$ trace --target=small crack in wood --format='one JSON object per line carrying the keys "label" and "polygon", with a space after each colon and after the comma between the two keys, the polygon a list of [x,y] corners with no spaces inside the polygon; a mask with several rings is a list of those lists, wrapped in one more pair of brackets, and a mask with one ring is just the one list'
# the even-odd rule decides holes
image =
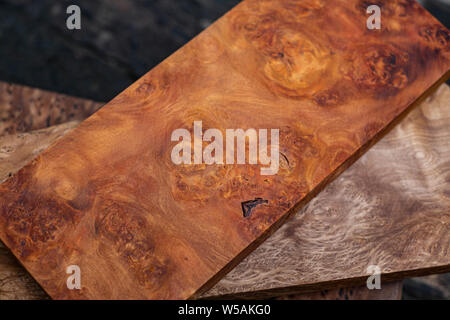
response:
{"label": "small crack in wood", "polygon": [[251,200],[243,202],[241,204],[243,212],[243,216],[246,218],[250,217],[253,209],[257,206],[263,204],[267,204],[269,200],[265,200],[261,198],[256,198],[253,200]]}

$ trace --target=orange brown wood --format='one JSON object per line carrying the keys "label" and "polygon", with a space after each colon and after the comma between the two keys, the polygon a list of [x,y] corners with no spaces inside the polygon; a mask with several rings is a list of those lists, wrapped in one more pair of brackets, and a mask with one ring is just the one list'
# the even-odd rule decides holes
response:
{"label": "orange brown wood", "polygon": [[377,265],[382,273],[381,282],[425,275],[450,272],[450,165],[450,88],[443,84],[375,145],[268,239],[207,292],[203,294],[202,298],[264,298],[296,293],[364,285],[368,277],[367,267]]}
{"label": "orange brown wood", "polygon": [[[239,297],[242,291],[247,291],[247,297],[261,297],[260,289],[265,284],[275,284],[274,278],[278,280],[278,286],[290,294],[279,297],[283,299],[391,299],[400,298],[401,282],[385,285],[383,280],[382,290],[368,290],[366,286],[334,289],[326,284],[320,284],[320,280],[327,277],[327,273],[317,273],[317,287],[323,288],[320,292],[298,293],[308,290],[297,284],[311,273],[306,266],[320,265],[320,260],[314,262],[314,258],[327,260],[327,255],[317,255],[318,248],[312,242],[296,240],[296,234],[283,232],[285,228],[294,228],[298,224],[302,234],[309,235],[308,228],[314,229],[317,225],[315,221],[308,222],[304,217],[313,217],[308,213],[322,208],[318,206],[308,206],[305,211],[289,221],[258,249],[251,253],[249,257],[239,265],[204,296],[213,295],[219,289],[225,294],[238,289],[231,297]],[[370,189],[367,199],[371,198],[384,191],[369,187],[378,176],[363,178],[364,172],[384,172],[384,168],[377,169],[377,164],[391,164],[389,157],[398,158],[396,145],[401,143],[404,150],[422,144],[434,152],[433,158],[445,159],[450,157],[450,147],[443,143],[450,138],[450,117],[444,115],[450,115],[450,89],[444,83],[439,89],[416,109],[398,126],[363,157],[333,183],[349,186],[347,179],[357,179],[362,182],[354,184],[355,190]],[[37,156],[37,155],[78,125],[76,121],[27,133],[23,133],[0,137],[0,182],[4,181]],[[48,299],[48,296],[16,260],[0,241],[0,299]],[[426,177],[433,180],[433,175],[441,175],[450,169],[434,161],[432,171],[428,160],[429,156],[425,156],[419,165],[409,166],[407,159],[396,161],[397,165],[408,172],[403,177],[407,181],[414,177]],[[352,211],[340,206],[336,206],[337,213],[342,219],[333,220],[334,230],[329,233],[341,233],[348,229],[345,216]],[[333,186],[331,184],[316,198],[315,202],[341,203],[340,195],[326,191]],[[435,192],[427,194],[427,202],[433,203],[434,208],[443,208],[447,205]],[[276,267],[276,276],[268,275],[263,267],[268,264],[278,265],[279,256],[283,262],[280,267]],[[424,184],[424,179],[414,178],[415,184],[408,183],[408,189],[417,190],[424,198],[424,191],[417,187]],[[378,238],[388,237],[391,233],[389,229],[378,229],[375,224],[372,234]],[[409,190],[397,190],[395,198],[390,199],[383,198],[383,207],[387,207],[389,199],[394,201]],[[357,256],[357,252],[349,246],[349,242],[341,247],[350,247],[344,251],[353,251],[353,264],[364,260]],[[427,261],[420,261],[415,267],[426,267],[436,262],[436,258],[428,257]],[[448,247],[450,240],[440,240],[438,232],[430,242],[441,242],[443,248]],[[23,90],[18,85],[8,85],[14,94],[23,95]],[[354,200],[350,196],[346,208],[358,207],[359,199]],[[35,98],[41,95],[47,96],[51,93],[30,88]],[[398,207],[404,214],[404,221],[408,221],[411,214],[407,207]],[[334,246],[332,238],[328,244],[324,237],[321,242],[322,250]],[[384,246],[384,250],[393,250],[390,255],[395,255],[395,250],[403,250],[397,245]],[[374,206],[370,205],[361,210],[370,216]],[[377,242],[368,240],[367,251],[372,251],[372,256],[377,254],[370,249],[370,244],[377,246]],[[69,96],[59,107],[66,109],[71,100]],[[327,214],[320,216],[321,223],[328,223]],[[41,115],[49,107],[44,104],[40,109]],[[358,163],[371,163],[370,169]],[[420,257],[420,247],[416,245],[416,251]],[[349,272],[346,280],[350,280],[353,272]],[[392,181],[398,181],[398,177],[393,177]],[[367,187],[361,187],[361,183],[366,183]],[[396,268],[401,270],[401,265],[397,264]],[[310,243],[312,248],[304,247]],[[19,100],[10,98],[11,102]],[[441,218],[440,223],[447,221]],[[429,170],[419,170],[423,167]],[[281,249],[279,243],[284,243]],[[304,256],[309,251],[310,256]],[[31,119],[30,123],[37,123]],[[402,224],[401,220],[395,224]],[[295,274],[291,270],[298,270]],[[328,195],[331,199],[324,198]],[[252,270],[250,275],[247,270]]]}
{"label": "orange brown wood", "polygon": [[[378,31],[366,30],[366,1],[264,1],[247,0],[236,7],[201,34],[154,69],[41,155],[0,187],[0,237],[52,298],[188,298],[209,288],[285,221],[290,214],[313,197],[326,183],[349,165],[428,89],[446,75],[450,65],[449,32],[416,3],[409,1],[383,1],[383,29]],[[192,129],[192,122],[202,120],[205,128],[231,129],[266,128],[280,129],[281,168],[275,176],[260,176],[259,167],[252,165],[205,165],[177,166],[171,160],[171,133],[178,128]],[[81,290],[67,290],[65,268],[74,264],[81,267],[83,285]],[[256,198],[268,200],[255,208],[248,218],[242,216],[242,203]]]}
{"label": "orange brown wood", "polygon": [[[31,132],[0,137],[0,146],[4,146],[8,151],[4,151],[0,148],[0,182],[6,180],[9,175],[17,171],[50,145],[75,128],[79,123],[75,121],[52,127]],[[16,260],[9,250],[8,251],[0,241],[0,300],[11,299],[48,299],[49,297],[35,281]],[[291,294],[282,296],[278,299],[299,300],[351,300],[374,299],[401,299],[402,281],[389,284],[383,284],[382,290],[368,290],[366,286],[360,287],[342,288],[329,290],[325,289],[318,292],[295,294],[295,290],[291,291]],[[291,220],[288,225],[296,222]],[[239,284],[239,279],[235,286]],[[263,282],[268,280],[261,279]]]}

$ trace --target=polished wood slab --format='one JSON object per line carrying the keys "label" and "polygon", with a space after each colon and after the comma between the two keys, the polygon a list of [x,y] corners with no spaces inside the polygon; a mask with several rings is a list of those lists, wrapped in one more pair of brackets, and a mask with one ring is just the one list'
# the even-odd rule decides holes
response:
{"label": "polished wood slab", "polygon": [[[64,124],[27,133],[21,133],[0,137],[0,182],[4,181],[11,175],[15,173],[53,143],[72,130],[80,123],[76,121],[72,121]],[[0,300],[9,299],[48,299],[48,296],[16,260],[10,251],[0,242]],[[304,287],[295,288],[300,278],[296,276],[284,279],[291,282],[292,287],[283,289],[290,294],[278,296],[282,299],[395,299],[400,298],[402,282],[385,285],[383,280],[382,290],[368,290],[366,286],[332,289],[333,286],[321,284],[322,291],[299,294],[305,291]],[[443,84],[440,89],[418,107],[417,112],[429,113],[432,108],[448,108],[450,115],[450,89]],[[241,274],[240,272],[233,272],[216,285],[223,289],[224,285],[229,291],[238,288],[243,291],[251,292],[254,287],[257,291],[260,284],[252,281],[246,283],[244,278],[227,281],[229,277]],[[443,118],[444,121],[448,121],[448,126],[442,125],[440,129],[436,128],[435,121],[428,119],[415,124],[421,128],[410,132],[406,130],[405,135],[414,137],[419,134],[430,134],[430,128],[435,128],[433,135],[437,135],[445,137],[443,128],[450,128],[450,118]],[[9,87],[14,95],[20,95],[21,99],[15,98],[9,100],[7,108],[14,108],[17,101],[27,99],[23,92],[33,92],[33,97],[48,96],[49,92],[4,83],[0,83],[0,87]],[[280,274],[298,267],[301,263],[294,258],[298,255],[294,251],[294,257],[286,259],[293,265],[285,264],[279,268]],[[258,249],[250,255],[255,266],[248,268],[258,270],[260,261],[269,260],[266,256],[257,254],[262,251]],[[275,249],[279,246],[271,238],[263,244],[261,248],[274,246]],[[41,105],[37,113],[45,113],[51,105]],[[299,222],[295,218],[286,222],[286,226],[292,226]],[[263,283],[271,283],[271,278],[262,276],[259,280]],[[65,109],[72,99],[65,99],[60,107]],[[410,116],[401,123],[424,118]],[[434,143],[433,148],[442,148],[446,144]],[[339,228],[341,233],[347,228],[343,223]],[[274,258],[280,254],[279,250],[273,250]],[[270,255],[271,251],[263,250],[263,255]],[[217,290],[213,288],[205,294],[212,293]],[[308,228],[308,224],[303,222],[303,229]],[[275,232],[274,237],[284,229]],[[257,296],[261,293],[255,292],[253,296]],[[87,101],[81,102],[87,104],[93,102]],[[233,297],[239,297],[239,291]],[[383,144],[386,138],[378,143]],[[32,118],[31,123],[37,123]],[[308,251],[302,248],[298,251]],[[450,131],[447,136],[450,140]],[[354,171],[351,167],[348,172]],[[377,151],[371,150],[369,154]],[[76,117],[82,117],[78,113]],[[339,214],[345,215],[345,211]],[[345,222],[345,218],[339,221]],[[312,254],[315,250],[309,250]],[[314,226],[313,221],[310,226]],[[342,177],[336,180],[340,181]],[[389,248],[397,248],[393,246]]]}
{"label": "polished wood slab", "polygon": [[[383,130],[449,70],[448,32],[414,2],[386,2],[385,29],[375,33],[364,28],[366,16],[364,2],[344,1],[328,6],[326,2],[256,1],[245,1],[87,120],[0,187],[0,237],[53,298],[187,298],[210,287],[281,224],[297,208],[311,198],[333,176],[350,164]],[[259,176],[259,168],[247,165],[223,166],[175,166],[170,160],[170,132],[181,127],[190,128],[195,120],[202,120],[208,128],[280,128],[280,152],[285,160],[276,176]],[[65,268],[72,264],[80,265],[84,279],[82,291],[71,291],[66,288]],[[242,217],[241,203],[259,197],[269,202],[255,209],[249,218]]]}
{"label": "polished wood slab", "polygon": [[[27,163],[33,159],[41,152],[53,143],[75,128],[80,123],[75,121],[52,127],[31,132],[5,136],[0,139],[0,145],[6,148],[0,151],[0,182],[4,181],[12,174],[16,172]],[[16,260],[9,250],[0,242],[0,300],[11,299],[48,299],[48,296],[29,274]],[[366,286],[334,289],[324,289],[318,292],[295,294],[296,290],[292,290],[289,295],[281,295],[278,299],[297,300],[368,300],[387,299],[392,300],[401,299],[402,286],[402,282],[399,281],[391,284],[383,284],[382,290],[368,290]],[[10,88],[17,89],[21,86],[9,85]],[[36,89],[32,91],[37,94],[40,89]],[[16,94],[20,94],[18,90],[14,90]],[[41,94],[48,95],[47,91]],[[287,224],[291,224],[295,221],[291,221]]]}
{"label": "polished wood slab", "polygon": [[[41,152],[53,143],[72,130],[80,123],[76,121],[66,123],[56,126],[27,133],[11,135],[0,138],[0,145],[6,147],[8,151],[0,151],[0,182],[6,180],[8,176],[14,173],[34,158]],[[9,250],[0,242],[0,300],[11,299],[48,299],[49,297],[35,281],[16,260]],[[368,290],[365,286],[361,287],[357,287],[334,289],[329,290],[325,289],[319,292],[296,294],[292,291],[290,295],[283,295],[278,299],[297,300],[339,300],[388,299],[393,300],[401,298],[402,286],[402,281],[389,284],[385,284],[381,290]],[[40,89],[35,89],[33,92],[38,93]],[[16,89],[20,86],[9,86]],[[48,92],[42,92],[45,96]]]}
{"label": "polished wood slab", "polygon": [[[64,124],[31,132],[6,136],[0,139],[0,145],[8,148],[9,152],[0,152],[0,182],[6,180],[9,175],[19,170],[25,163],[30,161],[46,148],[76,127],[80,122],[73,121]],[[48,299],[49,297],[28,273],[16,260],[9,250],[0,242],[0,300],[11,299]],[[324,289],[320,291],[307,293],[298,293],[295,289],[289,290],[290,294],[278,295],[278,299],[289,300],[384,300],[394,300],[401,299],[402,281],[384,284],[381,290],[368,290],[366,286],[332,289]],[[237,287],[241,284],[239,280],[231,283],[230,289]],[[292,225],[297,221],[291,220],[285,225]],[[247,290],[251,290],[254,283],[250,282]],[[270,279],[262,277],[260,281],[265,282]],[[296,268],[294,265],[284,268]],[[270,246],[273,240],[266,243]],[[218,286],[223,286],[221,281]],[[34,92],[40,92],[36,88]],[[289,259],[295,263],[295,259]]]}
{"label": "polished wood slab", "polygon": [[[359,207],[360,198],[350,198],[344,201],[335,199],[340,197],[339,193],[327,191],[335,184],[341,185],[333,189],[344,189],[344,185],[359,190],[367,190],[366,196],[368,204],[375,195],[383,202],[382,209],[413,190],[423,194],[412,197],[421,197],[425,202],[432,203],[436,213],[445,212],[448,205],[444,198],[438,196],[433,192],[423,193],[427,180],[434,180],[433,176],[443,176],[449,169],[444,160],[450,158],[450,146],[444,142],[450,139],[450,89],[444,84],[439,89],[428,98],[397,127],[317,197],[317,203],[344,203],[345,206],[336,206],[336,214],[343,218],[335,221],[335,227],[328,233],[342,233],[348,229],[345,216],[352,213],[351,207]],[[245,295],[249,297],[280,296],[276,291],[283,291],[294,299],[323,299],[368,297],[373,298],[391,296],[387,290],[370,292],[363,288],[329,290],[333,285],[324,282],[330,274],[316,274],[309,268],[326,263],[327,255],[316,255],[317,247],[313,242],[296,240],[297,234],[285,233],[286,228],[301,228],[299,234],[305,233],[304,239],[318,225],[313,212],[308,206],[303,216],[297,215],[254,252],[213,288],[204,296],[220,293],[219,297],[231,292],[233,297]],[[0,145],[4,147],[5,151],[0,152],[0,181],[4,181],[10,174],[14,173],[52,143],[74,128],[79,123],[71,122],[66,124],[30,133],[24,133],[0,138]],[[33,279],[16,263],[7,250],[1,247],[0,254],[0,299],[40,299],[48,297],[35,283]],[[441,265],[442,271],[449,270],[449,262],[444,260],[446,256],[437,255],[420,260],[420,251],[424,244],[441,242],[444,251],[450,244],[449,235],[440,240],[439,233],[435,233],[431,239],[423,239],[422,246],[416,246],[411,255],[395,262],[395,267],[403,272],[395,276],[403,278],[412,271],[403,270],[411,260],[415,260],[415,275],[424,275],[432,271],[424,268]],[[414,187],[410,182],[405,190],[397,190],[394,197],[382,197],[383,189],[371,189],[372,182],[379,179],[377,173],[390,170],[377,166],[394,163],[392,159],[397,159],[398,166],[408,171],[404,180],[410,180],[414,177],[427,177],[414,180]],[[354,283],[356,277],[364,275],[365,259],[357,256],[357,248],[351,247],[348,241],[340,246],[348,248],[342,251],[354,252],[354,260],[340,260],[351,264],[342,266],[339,269],[352,268],[356,273],[348,272],[346,278],[340,279],[341,274],[336,274],[331,280],[340,280],[344,283]],[[390,256],[397,256],[396,252],[403,250],[403,246],[397,244],[397,238],[390,236],[393,231],[385,228],[379,229],[375,224],[371,234],[376,238],[390,237],[383,246],[384,251],[390,252]],[[401,156],[405,149],[418,148],[436,151],[432,157],[441,161],[433,161],[432,167],[428,162],[430,151],[426,152],[419,165],[409,166],[409,158]],[[399,217],[404,216],[397,224],[405,225],[412,213],[409,206],[397,204]],[[283,255],[284,264],[276,269],[277,277],[268,276],[265,266],[277,263],[279,255]],[[299,292],[312,289],[307,280],[317,280],[315,287],[324,289],[318,293],[309,293],[298,296]],[[370,204],[363,210],[366,216],[373,214],[382,217]],[[438,224],[449,225],[448,220],[444,214],[440,219],[431,219]],[[372,252],[371,245],[378,246],[375,240],[367,239],[366,249]],[[319,215],[324,224],[332,224],[325,212]],[[259,290],[271,285],[273,289],[263,295]],[[398,181],[394,175],[387,185],[392,185]],[[359,272],[354,266],[356,261],[362,262]],[[395,146],[402,140],[403,148],[398,151]],[[328,244],[324,243],[322,249],[332,248],[333,243]],[[279,242],[290,244],[280,248]],[[445,192],[445,183],[441,185],[444,189],[436,194]],[[243,270],[253,270],[251,276]],[[390,260],[389,271],[394,271]],[[22,90],[14,90],[19,95]],[[375,176],[367,175],[371,171]],[[273,279],[282,279],[278,283]]]}
{"label": "polished wood slab", "polygon": [[382,273],[381,282],[437,273],[450,273],[450,142],[450,88],[444,83],[404,119],[396,127],[317,196],[202,297],[224,297],[261,298],[346,286],[364,285],[368,276],[367,269],[368,265],[378,265]]}

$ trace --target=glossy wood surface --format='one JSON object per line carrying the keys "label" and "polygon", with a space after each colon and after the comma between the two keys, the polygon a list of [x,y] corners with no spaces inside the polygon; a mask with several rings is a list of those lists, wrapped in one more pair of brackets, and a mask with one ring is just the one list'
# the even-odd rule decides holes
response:
{"label": "glossy wood surface", "polygon": [[415,109],[396,127],[317,196],[202,297],[227,297],[262,298],[316,290],[327,290],[335,287],[364,285],[368,277],[367,268],[371,265],[379,265],[382,282],[432,274],[450,272],[450,142],[450,88],[445,83]]}
{"label": "glossy wood surface", "polygon": [[[5,150],[0,149],[0,182],[6,180],[8,176],[16,172],[53,143],[75,128],[80,123],[76,121],[66,123],[52,127],[31,132],[11,135],[0,138],[0,146],[6,147]],[[39,299],[39,300],[50,298],[36,282],[31,276],[18,262],[12,254],[0,241],[0,300],[23,299],[32,300]],[[401,299],[402,281],[384,285],[381,290],[368,290],[366,286],[335,289],[324,289],[318,292],[295,294],[295,289],[288,295],[283,295],[278,299],[297,300],[339,300],[388,299]],[[36,88],[35,92],[40,92]]]}
{"label": "glossy wood surface", "polygon": [[40,89],[0,81],[0,137],[17,133],[23,133],[41,129],[71,121],[78,121],[83,120],[99,109],[103,104],[89,100],[57,93]]}
{"label": "glossy wood surface", "polygon": [[[443,177],[450,169],[446,160],[450,158],[450,145],[444,142],[450,140],[450,88],[444,84],[373,148],[319,195],[313,202],[330,204],[341,219],[334,218],[328,214],[327,207],[323,208],[318,205],[305,207],[303,214],[295,216],[214,287],[202,296],[255,298],[279,296],[291,299],[381,299],[393,298],[392,293],[399,292],[393,284],[392,290],[368,291],[366,287],[359,288],[333,289],[338,281],[341,285],[363,283],[368,276],[363,277],[367,259],[360,255],[366,251],[375,257],[399,255],[400,259],[384,259],[383,272],[400,279],[411,275],[422,276],[436,271],[433,267],[438,267],[443,272],[450,269],[449,262],[440,250],[431,255],[423,254],[429,244],[439,243],[444,253],[450,244],[450,237],[441,237],[442,225],[449,227],[450,222],[446,213],[450,205],[445,195],[449,184],[444,181],[439,182],[435,177]],[[76,126],[77,121],[37,131],[7,136],[0,138],[0,182],[5,180]],[[5,247],[0,242],[0,299],[43,299],[48,297]],[[407,226],[404,232],[415,238],[415,232],[409,232],[407,227],[422,228],[421,224],[429,224],[430,233],[423,234],[408,255],[400,255],[408,241],[402,234],[369,222],[371,217],[384,220],[387,225],[395,225],[383,211],[395,205],[397,209],[396,226]],[[394,162],[402,171],[402,179],[395,175],[383,177],[389,189],[396,188],[391,197],[383,196],[385,188],[372,188],[373,182],[381,179],[383,172],[389,172]],[[318,265],[327,265],[335,246],[342,247],[342,256],[352,254],[353,259],[339,259],[338,268],[341,272],[319,268],[320,272],[315,271]],[[410,224],[410,216],[418,216],[418,211],[412,211],[408,201],[398,202],[403,197],[416,198],[422,203],[429,203],[426,207],[414,207],[426,211],[427,219]],[[348,223],[354,207],[361,211],[359,219],[354,223],[353,229],[340,244],[336,244],[336,239],[328,235],[344,233],[349,229]],[[314,241],[307,241],[319,224],[326,226],[334,224],[334,228],[322,228],[322,240],[319,248]],[[352,239],[358,238],[359,229],[374,227],[368,233],[364,247],[358,248]],[[408,149],[419,149],[419,157],[409,158]],[[327,190],[350,190],[349,196],[342,200],[341,193]],[[300,228],[296,234],[284,230]],[[432,189],[428,189],[429,180],[436,186]],[[386,239],[380,247],[376,239]],[[361,208],[361,198],[367,205]],[[300,293],[320,289],[320,292]],[[406,184],[403,188],[398,187],[399,183]],[[404,146],[400,149],[396,147],[399,143]],[[21,90],[15,90],[16,94],[20,94]],[[410,165],[412,158],[416,164]],[[360,197],[352,197],[357,192]],[[278,263],[281,256],[283,263]]]}

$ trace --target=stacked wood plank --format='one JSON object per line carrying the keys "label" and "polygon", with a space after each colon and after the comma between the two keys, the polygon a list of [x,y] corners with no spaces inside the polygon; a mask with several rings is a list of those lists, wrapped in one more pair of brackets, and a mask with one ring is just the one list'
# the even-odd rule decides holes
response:
{"label": "stacked wood plank", "polygon": [[[185,298],[204,292],[279,226],[300,206],[310,199],[329,181],[349,165],[427,90],[446,74],[449,66],[448,32],[414,3],[386,2],[389,14],[385,19],[389,28],[386,34],[372,33],[359,26],[362,2],[353,1],[337,4],[330,10],[321,1],[308,1],[293,5],[288,1],[249,1],[244,2],[54,145],[0,187],[0,237],[53,298]],[[196,120],[202,120],[208,128],[249,128],[280,128],[280,151],[285,160],[278,175],[265,177],[256,174],[258,168],[248,166],[177,167],[170,160],[170,147],[167,142],[172,131],[181,126],[189,127]],[[79,291],[67,291],[65,267],[75,263],[83,269],[84,288]],[[257,196],[268,202],[256,208],[249,218],[242,217],[241,203]],[[319,36],[314,28],[319,28],[324,33]],[[402,13],[405,6],[412,15]],[[302,14],[289,15],[298,9]],[[411,38],[421,45],[412,44]]]}
{"label": "stacked wood plank", "polygon": [[[436,215],[446,211],[445,197],[440,197],[427,188],[426,181],[433,179],[431,172],[442,177],[448,169],[444,160],[449,158],[449,145],[443,142],[450,138],[450,90],[446,85],[442,85],[439,90],[432,95],[415,110],[397,127],[318,196],[314,201],[328,203],[334,208],[335,194],[328,189],[350,189],[352,194],[360,190],[367,190],[363,197],[346,199],[346,207],[336,206],[336,212],[342,219],[327,219],[326,213],[321,214],[315,219],[301,217],[314,217],[314,212],[310,206],[306,207],[303,215],[297,215],[278,231],[204,296],[256,297],[275,296],[285,293],[297,296],[300,292],[319,289],[328,290],[334,286],[357,282],[359,278],[365,276],[366,261],[363,256],[340,260],[348,263],[337,268],[343,270],[350,268],[346,275],[342,272],[329,279],[320,272],[310,273],[314,266],[326,265],[329,254],[317,255],[317,245],[307,239],[315,227],[318,218],[323,219],[323,224],[334,225],[327,233],[344,234],[349,227],[345,223],[352,212],[352,206],[358,206],[362,199],[377,199],[378,208],[367,200],[367,205],[360,212],[361,217],[386,217],[384,209],[397,205],[397,218],[399,225],[407,225],[410,215],[416,215],[405,202],[401,205],[396,204],[396,198],[400,198],[409,192],[397,189],[392,197],[383,197],[383,187],[372,191],[369,184],[380,179],[377,174],[386,171],[381,165],[396,162],[400,168],[408,171],[403,175],[409,179],[415,178],[416,190],[423,194],[410,194],[410,197],[422,197],[424,203],[436,204]],[[4,180],[34,158],[39,153],[76,126],[79,122],[71,122],[56,127],[23,134],[19,134],[1,138],[0,143],[4,148],[0,154],[0,181]],[[47,296],[27,273],[16,263],[8,250],[2,247],[0,259],[1,298],[43,298]],[[436,271],[429,266],[439,267],[443,271],[449,271],[449,261],[440,262],[442,255],[429,256],[427,260],[419,260],[421,250],[427,250],[423,244],[441,242],[443,250],[447,250],[450,243],[448,236],[439,241],[439,233],[432,235],[431,240],[424,238],[417,252],[411,251],[409,256],[402,256],[407,262],[396,266],[398,273],[393,270],[391,265],[384,265],[383,271],[391,276],[403,278],[409,275],[423,275]],[[380,247],[376,244],[370,249],[371,240],[367,237],[365,249],[372,252],[377,247],[391,257],[399,256],[406,244],[398,245],[397,240],[402,234],[398,232],[393,237],[390,229],[379,228],[375,225],[370,233],[377,238],[392,238]],[[420,148],[429,150],[425,154],[435,153],[433,159],[440,158],[442,162],[430,166],[427,160],[431,156],[421,157],[416,165],[408,166],[409,159],[402,158],[403,149],[416,148],[421,144]],[[309,294],[298,296],[303,299],[310,297],[322,298],[331,297],[363,297],[369,291],[363,288],[350,290],[322,291],[319,295]],[[331,246],[341,245],[344,252],[358,252],[358,248],[349,246],[358,230],[362,225],[353,222],[355,229],[346,242],[335,244],[331,237],[328,242],[324,237],[322,252]],[[444,215],[438,219],[429,220],[437,225],[430,229],[437,230],[442,223],[447,229],[450,221]],[[280,255],[286,262],[275,269],[280,277],[272,277],[271,272]],[[386,186],[394,185],[399,182],[394,178],[385,182]],[[408,269],[407,264],[412,261],[416,263],[414,272]],[[288,233],[283,230],[301,228],[297,233]],[[24,92],[17,86],[10,86],[18,94]],[[396,145],[400,140],[404,140],[402,149],[397,149]],[[436,194],[446,192],[446,185],[441,184],[442,190]],[[352,261],[362,261],[356,268]],[[391,295],[384,290],[382,298]],[[26,101],[27,97],[23,94],[20,100]],[[290,244],[280,247],[278,242]],[[7,107],[15,107],[14,101]],[[298,241],[299,234],[304,240]],[[284,279],[277,282],[272,279]],[[267,289],[263,294],[260,289]],[[245,270],[253,270],[251,274]]]}
{"label": "stacked wood plank", "polygon": [[99,109],[103,104],[84,99],[78,98],[25,86],[22,86],[1,82],[0,87],[0,136],[37,130],[71,121],[78,121],[83,120]]}
{"label": "stacked wood plank", "polygon": [[[0,143],[3,147],[0,152],[0,182],[5,180],[34,158],[41,152],[78,125],[79,121],[73,121],[64,124],[27,133],[19,133],[0,138]],[[9,251],[0,242],[0,300],[7,299],[48,299],[47,295],[15,259]],[[290,295],[280,297],[285,299],[397,299],[401,292],[401,281],[394,284],[383,285],[382,290],[369,291],[365,286],[331,290],[325,289],[320,292],[309,294],[297,294],[302,291],[290,290]],[[66,109],[71,106],[72,98],[36,89],[0,83],[0,91],[7,87],[14,98],[9,99],[0,106],[4,110],[12,110],[17,109],[19,103],[27,108],[30,97],[37,98],[41,96],[48,97],[54,96],[53,101],[59,96],[62,100],[61,108]],[[39,107],[39,113],[46,114],[53,104],[45,104]],[[93,102],[78,100],[83,105],[89,105]],[[31,119],[32,123],[38,125],[38,121]],[[83,115],[75,114],[81,117]]]}

